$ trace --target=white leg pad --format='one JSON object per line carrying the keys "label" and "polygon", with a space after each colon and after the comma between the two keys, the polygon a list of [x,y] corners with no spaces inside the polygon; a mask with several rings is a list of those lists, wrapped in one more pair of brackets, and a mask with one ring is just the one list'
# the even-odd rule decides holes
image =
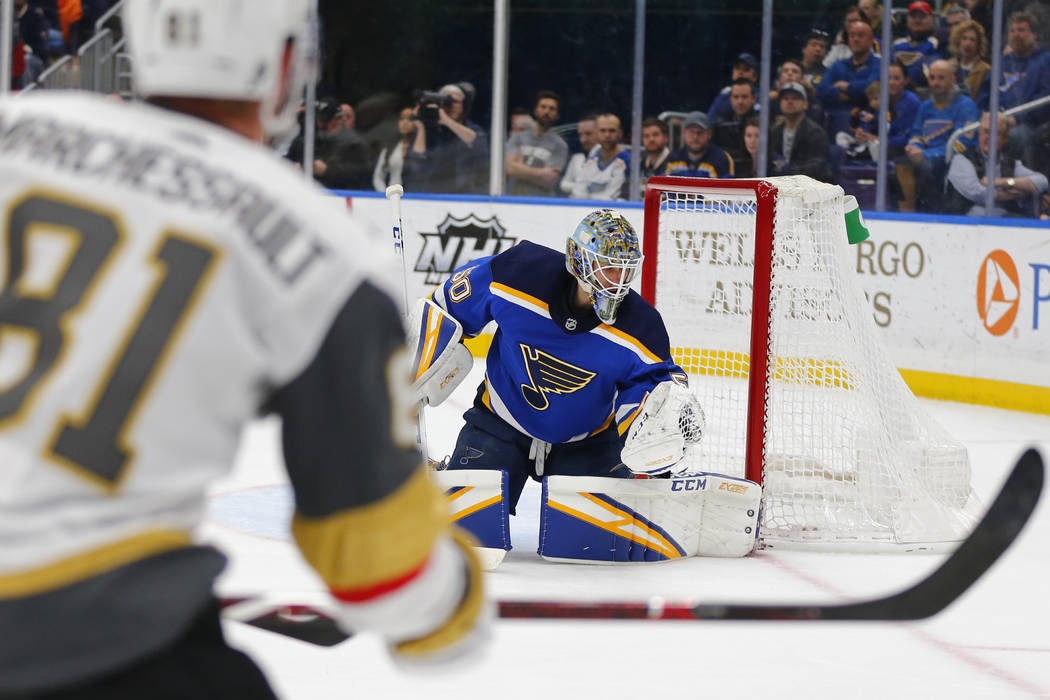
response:
{"label": "white leg pad", "polygon": [[722,475],[699,473],[668,479],[633,480],[602,477],[551,476],[544,480],[540,532],[540,555],[551,560],[582,563],[620,563],[665,561],[694,555],[728,557],[744,556],[753,550],[757,534],[761,489],[754,482]]}

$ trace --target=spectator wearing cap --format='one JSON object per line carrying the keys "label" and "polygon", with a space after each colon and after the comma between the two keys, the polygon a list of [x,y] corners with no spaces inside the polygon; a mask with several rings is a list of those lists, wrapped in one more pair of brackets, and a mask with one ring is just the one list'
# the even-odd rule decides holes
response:
{"label": "spectator wearing cap", "polygon": [[909,4],[906,23],[907,35],[894,41],[891,54],[892,58],[901,62],[908,70],[909,80],[914,87],[923,87],[927,86],[926,67],[933,61],[942,57],[940,40],[935,34],[936,22],[933,10],[929,3],[924,0],[919,0]]}
{"label": "spectator wearing cap", "polygon": [[599,144],[600,148],[592,152],[583,165],[579,178],[569,196],[578,199],[613,200],[623,198],[626,188],[627,176],[630,166],[630,152],[620,142],[622,135],[621,122],[615,114],[606,113],[598,116],[596,121]]}
{"label": "spectator wearing cap", "polygon": [[732,83],[730,96],[731,106],[731,112],[729,116],[714,124],[713,141],[730,155],[735,162],[746,154],[743,139],[744,122],[750,117],[759,115],[756,107],[755,86],[751,81],[745,78],[738,78]]}
{"label": "spectator wearing cap", "polygon": [[869,107],[865,92],[868,84],[880,80],[880,58],[874,51],[874,36],[870,25],[861,19],[851,23],[848,28],[848,42],[852,53],[850,58],[839,60],[828,69],[817,90],[817,95],[824,107],[828,124],[832,132],[848,131],[850,111],[854,108],[864,109]]}
{"label": "spectator wearing cap", "polygon": [[407,154],[403,174],[406,189],[419,192],[457,193],[481,193],[487,189],[488,153],[488,139],[484,129],[468,119],[474,91],[470,83],[446,84],[438,92],[447,99],[417,106],[414,115],[419,121],[411,148]]}
{"label": "spectator wearing cap", "polygon": [[[940,58],[929,65],[930,97],[921,104],[913,126],[909,142],[905,149],[906,160],[896,168],[907,200],[907,177],[908,165],[913,172],[917,211],[940,212],[946,166],[945,158],[947,142],[953,132],[971,122],[977,121],[978,112],[973,100],[955,89],[954,65],[949,61]],[[961,151],[973,143],[973,137],[960,139],[956,147]]]}
{"label": "spectator wearing cap", "polygon": [[808,101],[806,87],[800,83],[796,82],[780,86],[778,98],[782,120],[771,129],[769,144],[769,161],[771,165],[771,175],[804,175],[829,183],[832,177],[829,161],[830,144],[825,130],[817,123],[806,116]]}
{"label": "spectator wearing cap", "polygon": [[[312,168],[314,179],[327,188],[339,190],[372,190],[373,160],[365,141],[353,129],[345,129],[339,103],[332,99],[320,99],[315,104],[316,129],[314,143],[314,159]],[[304,135],[301,131],[290,146],[286,157],[301,166],[304,153]]]}
{"label": "spectator wearing cap", "polygon": [[559,116],[560,97],[550,90],[540,90],[534,100],[532,129],[513,133],[507,141],[506,150],[507,155],[506,170],[509,179],[508,195],[555,197],[555,188],[569,157],[567,143],[552,128]]}
{"label": "spectator wearing cap", "polygon": [[733,159],[723,149],[712,142],[712,127],[707,115],[698,111],[689,112],[683,123],[683,147],[670,154],[666,169],[666,175],[711,178],[726,178],[735,176]]}
{"label": "spectator wearing cap", "polygon": [[746,78],[754,84],[758,82],[758,61],[752,54],[744,52],[738,55],[732,69],[731,82],[721,90],[712,103],[706,114],[713,124],[731,117],[732,109],[730,96],[733,84],[739,79]]}
{"label": "spectator wearing cap", "polygon": [[826,67],[823,62],[828,52],[829,46],[829,37],[827,32],[814,27],[804,36],[802,44],[800,65],[802,69],[802,81],[811,91],[815,91],[826,71]]}

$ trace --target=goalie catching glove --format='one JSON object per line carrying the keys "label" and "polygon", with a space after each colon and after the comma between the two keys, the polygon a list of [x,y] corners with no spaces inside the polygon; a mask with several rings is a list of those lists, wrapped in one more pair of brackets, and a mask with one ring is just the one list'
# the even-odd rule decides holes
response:
{"label": "goalie catching glove", "polygon": [[644,401],[638,415],[630,427],[621,454],[622,462],[633,472],[639,474],[658,475],[673,469],[684,457],[687,445],[701,441],[706,424],[704,413],[696,398],[688,388],[672,381],[665,381],[657,385]]}
{"label": "goalie catching glove", "polygon": [[415,401],[422,401],[425,405],[436,406],[443,402],[465,378],[473,366],[473,358],[469,350],[462,344],[463,330],[460,323],[429,299],[422,299],[417,302],[409,322],[407,344],[413,355],[412,375],[413,379],[412,389]]}

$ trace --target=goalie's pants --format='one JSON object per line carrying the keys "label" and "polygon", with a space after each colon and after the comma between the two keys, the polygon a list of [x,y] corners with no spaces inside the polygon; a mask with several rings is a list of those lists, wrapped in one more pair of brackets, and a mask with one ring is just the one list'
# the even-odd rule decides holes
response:
{"label": "goalie's pants", "polygon": [[502,469],[508,471],[509,511],[514,515],[516,505],[526,481],[530,477],[539,482],[542,475],[598,476],[631,478],[632,474],[620,461],[621,444],[616,430],[611,427],[579,441],[552,445],[544,461],[543,474],[537,474],[535,460],[529,457],[532,439],[520,432],[487,409],[474,406],[463,415],[466,422],[459,435],[446,469]]}
{"label": "goalie's pants", "polygon": [[228,646],[222,632],[218,605],[212,601],[192,623],[184,635],[169,647],[128,667],[95,679],[62,689],[9,696],[0,694],[0,700],[270,700],[277,699],[261,671],[247,655]]}

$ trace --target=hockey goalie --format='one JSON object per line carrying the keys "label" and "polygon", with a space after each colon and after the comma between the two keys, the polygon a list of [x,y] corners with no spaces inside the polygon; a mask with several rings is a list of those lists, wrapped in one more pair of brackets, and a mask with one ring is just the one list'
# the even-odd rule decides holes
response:
{"label": "hockey goalie", "polygon": [[667,334],[659,314],[630,287],[642,260],[635,230],[622,216],[606,208],[587,215],[568,239],[565,254],[525,241],[496,256],[478,259],[459,269],[427,299],[418,304],[410,326],[410,345],[415,351],[416,398],[431,406],[442,402],[469,371],[471,358],[459,339],[478,334],[492,320],[498,327],[488,354],[485,373],[451,456],[434,476],[447,491],[455,519],[482,542],[489,567],[495,566],[511,546],[508,523],[528,478],[544,482],[539,553],[548,559],[602,563],[663,561],[692,555],[742,556],[754,549],[761,489],[752,482],[731,476],[679,472],[686,449],[703,438],[705,414],[687,386],[687,376],[671,357]]}

